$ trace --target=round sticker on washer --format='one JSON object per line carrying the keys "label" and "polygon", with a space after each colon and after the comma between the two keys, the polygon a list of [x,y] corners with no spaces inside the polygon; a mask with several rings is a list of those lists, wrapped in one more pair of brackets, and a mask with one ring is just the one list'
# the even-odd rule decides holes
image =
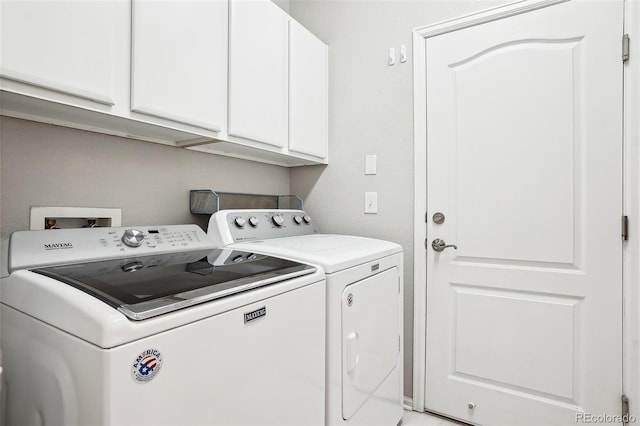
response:
{"label": "round sticker on washer", "polygon": [[146,383],[152,380],[159,372],[162,366],[163,360],[160,352],[156,349],[148,349],[139,354],[132,365],[131,374],[135,382],[140,383]]}

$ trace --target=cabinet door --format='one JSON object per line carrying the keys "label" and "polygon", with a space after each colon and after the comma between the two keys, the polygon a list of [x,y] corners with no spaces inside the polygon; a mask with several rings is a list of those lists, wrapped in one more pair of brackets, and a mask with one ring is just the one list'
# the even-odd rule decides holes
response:
{"label": "cabinet door", "polygon": [[288,18],[284,12],[269,0],[231,0],[230,5],[230,49],[229,80],[229,135],[253,140],[284,148],[288,140],[288,78],[287,65],[288,57],[287,34]]}
{"label": "cabinet door", "polygon": [[326,45],[298,23],[290,20],[289,61],[289,150],[322,158],[327,158],[328,130],[328,54]]}
{"label": "cabinet door", "polygon": [[107,105],[114,105],[116,34],[115,16],[117,0],[111,1],[49,1],[1,0],[0,5],[0,76],[5,79],[70,95]]}
{"label": "cabinet door", "polygon": [[218,0],[193,1],[189,0],[156,1],[152,0],[134,0],[132,14],[132,79],[131,110],[219,132],[226,118],[227,28],[228,5],[226,1]]}

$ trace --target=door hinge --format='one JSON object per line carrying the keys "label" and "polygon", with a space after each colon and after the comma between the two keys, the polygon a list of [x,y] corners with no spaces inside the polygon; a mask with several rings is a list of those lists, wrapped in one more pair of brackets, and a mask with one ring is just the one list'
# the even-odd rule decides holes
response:
{"label": "door hinge", "polygon": [[623,63],[625,63],[629,60],[630,52],[630,38],[628,34],[624,34],[623,36],[622,45],[622,59]]}
{"label": "door hinge", "polygon": [[629,422],[629,399],[626,395],[622,395],[621,398],[621,405],[622,419],[623,425],[627,425]]}
{"label": "door hinge", "polygon": [[429,213],[425,212],[425,223],[428,223],[428,214]]}
{"label": "door hinge", "polygon": [[622,240],[626,241],[628,240],[629,232],[629,225],[628,216],[622,216],[621,221],[621,236]]}

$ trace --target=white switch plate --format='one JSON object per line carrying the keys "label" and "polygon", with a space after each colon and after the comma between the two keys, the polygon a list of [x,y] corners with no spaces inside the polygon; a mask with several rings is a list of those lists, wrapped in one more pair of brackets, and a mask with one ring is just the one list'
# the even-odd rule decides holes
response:
{"label": "white switch plate", "polygon": [[378,210],[377,192],[365,192],[365,213],[368,214],[377,214]]}
{"label": "white switch plate", "polygon": [[366,155],[365,160],[365,175],[376,175],[377,173],[377,155]]}

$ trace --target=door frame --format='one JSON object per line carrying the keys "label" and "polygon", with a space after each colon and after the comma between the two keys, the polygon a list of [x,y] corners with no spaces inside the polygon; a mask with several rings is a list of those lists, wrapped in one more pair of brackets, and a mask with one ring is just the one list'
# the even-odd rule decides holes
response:
{"label": "door frame", "polygon": [[[640,33],[640,0],[625,0],[624,34],[629,34],[632,40],[630,47],[630,60],[624,65],[623,122],[623,211],[630,221],[628,241],[623,244],[623,355],[622,363],[623,373],[623,387],[620,391],[629,398],[630,415],[640,418],[640,349],[637,344],[640,339],[640,151],[640,96],[640,37],[633,36]],[[414,278],[413,395],[410,404],[413,411],[425,411],[426,353],[426,284],[427,270],[425,246],[427,226],[426,221],[427,204],[426,95],[426,40],[431,37],[535,10],[570,0],[522,0],[462,17],[415,29],[413,33],[414,148]]]}

